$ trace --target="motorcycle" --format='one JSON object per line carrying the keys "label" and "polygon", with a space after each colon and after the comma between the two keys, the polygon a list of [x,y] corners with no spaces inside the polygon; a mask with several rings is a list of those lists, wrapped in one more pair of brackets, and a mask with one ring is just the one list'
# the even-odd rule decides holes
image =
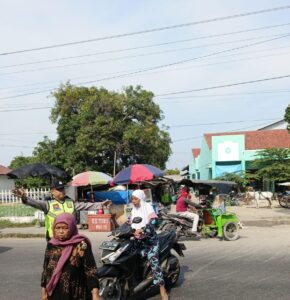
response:
{"label": "motorcycle", "polygon": [[[99,248],[102,249],[101,261],[103,264],[98,270],[98,274],[100,285],[100,295],[103,300],[119,300],[128,298],[148,291],[153,288],[153,276],[148,261],[142,258],[138,251],[131,252],[134,241],[133,234],[133,230],[129,224],[125,223],[112,232],[114,238],[109,241],[104,241]],[[175,285],[179,277],[180,271],[180,266],[178,258],[171,253],[172,248],[176,251],[179,256],[184,256],[183,251],[186,249],[184,244],[176,242],[176,235],[174,231],[165,231],[158,235],[160,249],[159,260],[164,276],[166,287],[169,288]],[[143,219],[138,217],[133,219],[133,223],[140,223]]]}
{"label": "motorcycle", "polygon": [[[239,238],[239,231],[240,223],[237,217],[234,213],[222,213],[219,209],[215,209],[206,207],[201,207],[197,210],[200,217],[199,219],[197,231],[201,234],[201,237],[213,237],[217,236],[219,230],[221,231],[224,239],[228,241],[233,241]],[[181,236],[188,237],[193,237],[196,235],[191,232],[193,221],[187,217],[176,214],[165,214],[163,213],[162,217],[163,221],[160,230],[165,231],[176,230],[177,241]]]}

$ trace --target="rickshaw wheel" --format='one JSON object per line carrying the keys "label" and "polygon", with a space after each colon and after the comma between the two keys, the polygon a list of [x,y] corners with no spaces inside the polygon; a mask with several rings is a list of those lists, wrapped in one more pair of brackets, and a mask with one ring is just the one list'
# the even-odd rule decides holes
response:
{"label": "rickshaw wheel", "polygon": [[223,229],[223,237],[228,241],[233,241],[238,239],[239,237],[239,228],[237,223],[232,222],[228,222],[224,224]]}

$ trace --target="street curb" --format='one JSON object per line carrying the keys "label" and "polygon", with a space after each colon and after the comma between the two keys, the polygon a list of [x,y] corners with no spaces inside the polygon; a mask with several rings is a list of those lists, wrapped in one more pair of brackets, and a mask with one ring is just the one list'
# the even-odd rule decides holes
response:
{"label": "street curb", "polygon": [[269,227],[283,225],[290,225],[290,219],[282,220],[255,220],[243,221],[242,224],[249,227],[251,226],[254,227]]}
{"label": "street curb", "polygon": [[0,239],[5,238],[45,238],[45,234],[35,234],[19,233],[0,233]]}
{"label": "street curb", "polygon": [[[242,225],[246,227],[270,227],[282,225],[290,225],[290,219],[286,219],[282,218],[284,219],[268,220],[250,220],[242,221]],[[1,233],[1,230],[0,232],[0,239],[9,238],[45,238],[45,234],[41,233],[27,233],[13,232]]]}

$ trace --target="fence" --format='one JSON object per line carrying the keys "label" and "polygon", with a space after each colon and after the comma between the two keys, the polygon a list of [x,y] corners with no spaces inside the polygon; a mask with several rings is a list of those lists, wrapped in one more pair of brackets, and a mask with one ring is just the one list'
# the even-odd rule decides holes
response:
{"label": "fence", "polygon": [[[0,204],[8,204],[21,203],[21,199],[20,199],[16,197],[12,194],[12,190],[0,190]],[[31,198],[40,200],[41,199],[43,200],[49,193],[49,189],[30,189],[28,190],[27,191],[27,196]]]}

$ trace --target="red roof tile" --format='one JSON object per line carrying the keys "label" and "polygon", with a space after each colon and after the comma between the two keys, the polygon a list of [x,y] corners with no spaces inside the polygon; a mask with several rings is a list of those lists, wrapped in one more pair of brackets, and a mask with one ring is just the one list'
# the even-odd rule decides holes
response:
{"label": "red roof tile", "polygon": [[12,170],[8,168],[1,165],[0,166],[0,175],[5,175],[9,172]]}
{"label": "red roof tile", "polygon": [[268,148],[290,148],[290,135],[286,129],[277,129],[273,130],[251,131],[232,132],[214,133],[204,134],[205,139],[210,150],[212,147],[212,136],[236,135],[245,135],[245,150],[267,149]]}
{"label": "red roof tile", "polygon": [[193,148],[192,151],[193,157],[195,158],[199,156],[201,151],[201,149],[199,148]]}

